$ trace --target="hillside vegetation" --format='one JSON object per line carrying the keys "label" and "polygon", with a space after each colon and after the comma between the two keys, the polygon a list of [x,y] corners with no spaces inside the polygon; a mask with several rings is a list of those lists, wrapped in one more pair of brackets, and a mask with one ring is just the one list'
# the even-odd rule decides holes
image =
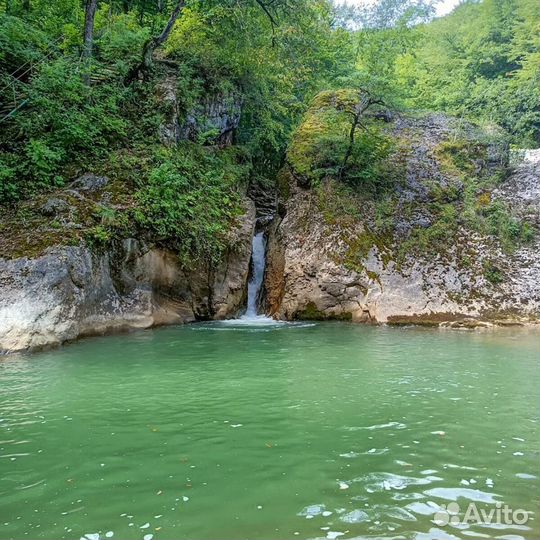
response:
{"label": "hillside vegetation", "polygon": [[[199,257],[218,259],[227,242],[227,232],[241,211],[240,201],[249,183],[273,181],[287,159],[307,187],[316,188],[329,179],[373,200],[385,200],[400,172],[388,167],[388,157],[400,143],[384,130],[383,115],[422,110],[444,112],[496,131],[510,145],[536,147],[540,133],[539,80],[539,9],[536,0],[467,0],[445,18],[435,19],[429,2],[389,0],[362,11],[333,6],[328,0],[195,0],[191,1],[143,0],[78,1],[6,0],[0,4],[0,203],[4,208],[0,256],[21,255],[17,245],[34,232],[41,240],[32,244],[38,252],[47,242],[87,242],[99,246],[136,230],[174,248],[185,262]],[[464,203],[468,219],[491,223],[498,211],[479,198],[485,191],[485,180],[460,161],[466,150],[459,140],[440,150],[457,177],[467,177]],[[70,183],[87,171],[110,179],[108,198],[71,201],[70,215],[45,215],[41,209],[51,195],[65,197]],[[220,131],[208,115],[220,107],[236,113],[238,122]],[[163,136],[163,128],[173,115],[179,132],[174,140]],[[516,238],[526,238],[529,232],[508,220]],[[174,112],[163,94],[174,93]],[[442,217],[447,214],[443,193],[439,202]]]}

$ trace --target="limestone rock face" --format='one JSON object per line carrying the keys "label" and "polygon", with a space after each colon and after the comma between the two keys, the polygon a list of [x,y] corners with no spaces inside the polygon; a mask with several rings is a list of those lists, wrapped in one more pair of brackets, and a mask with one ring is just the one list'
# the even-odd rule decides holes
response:
{"label": "limestone rock face", "polygon": [[21,258],[10,260],[0,259],[0,351],[5,352],[36,349],[60,344],[84,335],[101,334],[125,329],[146,328],[157,325],[188,322],[200,319],[224,318],[236,315],[242,307],[249,270],[251,240],[255,221],[255,211],[253,203],[247,199],[245,203],[246,213],[231,232],[232,247],[225,255],[223,262],[215,268],[205,263],[196,268],[185,269],[180,266],[174,253],[165,249],[147,245],[135,239],[127,239],[114,245],[105,253],[94,253],[87,247],[58,247],[50,249],[35,259]]}
{"label": "limestone rock face", "polygon": [[[540,310],[540,236],[538,227],[540,215],[540,162],[535,155],[527,155],[522,163],[515,167],[511,175],[491,196],[505,201],[515,212],[537,227],[534,241],[510,253],[503,251],[496,241],[466,229],[459,230],[457,242],[439,254],[396,257],[398,243],[413,227],[428,228],[432,219],[421,203],[428,197],[427,188],[435,182],[443,185],[455,180],[446,178],[429,158],[445,131],[444,119],[434,118],[421,127],[425,135],[416,137],[407,157],[406,177],[400,188],[399,197],[413,207],[417,203],[418,212],[397,217],[396,229],[399,235],[383,246],[369,236],[369,218],[340,223],[329,220],[320,207],[318,196],[314,190],[301,188],[291,174],[289,181],[284,217],[276,219],[270,232],[267,270],[265,280],[267,313],[281,319],[347,319],[351,321],[403,324],[414,323],[463,327],[471,327],[494,322],[504,324],[536,321]],[[491,283],[486,276],[486,265],[494,265],[501,279]],[[505,159],[499,153],[493,152],[493,160]],[[362,249],[354,248],[361,239]]]}
{"label": "limestone rock face", "polygon": [[243,102],[242,96],[235,92],[212,94],[208,94],[187,113],[181,110],[177,93],[177,79],[175,75],[169,75],[163,79],[157,88],[158,99],[162,102],[165,113],[164,121],[159,128],[159,135],[162,142],[167,145],[173,145],[183,140],[228,146],[233,143],[234,133],[240,122]]}
{"label": "limestone rock face", "polygon": [[69,209],[69,204],[63,199],[52,197],[50,197],[40,209],[41,213],[46,216],[55,216],[61,214],[65,212]]}
{"label": "limestone rock face", "polygon": [[210,314],[213,319],[224,319],[236,316],[245,305],[246,295],[246,286],[249,274],[249,268],[251,257],[252,239],[254,232],[256,219],[255,204],[249,199],[245,199],[246,211],[245,217],[238,226],[230,232],[229,242],[230,247],[225,256],[224,263],[212,271],[211,305]]}
{"label": "limestone rock face", "polygon": [[234,131],[239,125],[241,116],[242,104],[242,99],[240,95],[235,93],[228,94],[208,95],[195,109],[189,112],[185,120],[179,129],[179,133],[180,139],[185,139],[196,141],[205,136],[208,142],[222,146],[230,146],[233,142]]}
{"label": "limestone rock face", "polygon": [[98,191],[105,187],[109,183],[109,179],[104,176],[98,176],[92,173],[85,173],[73,182],[69,187],[74,190],[94,192],[94,191]]}
{"label": "limestone rock face", "polygon": [[159,127],[159,136],[162,143],[166,145],[175,145],[180,139],[180,133],[178,104],[177,97],[177,77],[170,75],[163,79],[157,89],[158,97],[162,103],[165,110],[165,115],[163,123]]}

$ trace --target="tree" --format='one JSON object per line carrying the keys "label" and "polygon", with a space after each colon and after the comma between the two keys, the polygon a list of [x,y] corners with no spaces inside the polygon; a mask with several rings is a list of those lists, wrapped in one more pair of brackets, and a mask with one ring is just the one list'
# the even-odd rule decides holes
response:
{"label": "tree", "polygon": [[97,5],[97,0],[86,0],[83,40],[83,63],[85,68],[84,79],[86,84],[89,84],[90,79],[89,66],[92,56],[94,32],[94,22]]}
{"label": "tree", "polygon": [[377,104],[382,105],[383,101],[380,99],[374,98],[366,89],[360,89],[358,92],[358,99],[355,101],[343,101],[342,110],[348,115],[351,121],[351,124],[349,132],[349,142],[342,162],[339,168],[338,175],[338,179],[342,180],[349,160],[353,151],[355,143],[355,138],[357,130],[364,127],[361,122],[368,109]]}
{"label": "tree", "polygon": [[433,13],[433,9],[431,5],[423,0],[380,0],[372,5],[366,7],[360,11],[359,18],[361,29],[356,33],[357,45],[355,56],[357,80],[361,86],[368,89],[373,95],[384,96],[385,101],[395,107],[399,106],[404,89],[396,77],[396,65],[400,57],[408,51],[414,51],[420,35],[418,29],[419,23],[429,20]]}
{"label": "tree", "polygon": [[144,78],[149,71],[151,71],[153,64],[153,57],[155,50],[166,42],[173,28],[175,23],[180,16],[185,6],[185,0],[177,0],[174,8],[165,26],[159,35],[150,37],[145,43],[143,47],[141,62],[132,69],[128,74],[127,81],[130,82],[138,78]]}
{"label": "tree", "polygon": [[365,89],[351,88],[340,89],[320,92],[313,100],[310,107],[292,137],[287,154],[287,161],[296,180],[303,187],[316,186],[328,180],[339,180],[351,186],[360,186],[364,189],[377,189],[385,180],[381,172],[381,166],[389,151],[390,143],[387,137],[382,133],[377,120],[365,114],[371,107],[383,102]]}

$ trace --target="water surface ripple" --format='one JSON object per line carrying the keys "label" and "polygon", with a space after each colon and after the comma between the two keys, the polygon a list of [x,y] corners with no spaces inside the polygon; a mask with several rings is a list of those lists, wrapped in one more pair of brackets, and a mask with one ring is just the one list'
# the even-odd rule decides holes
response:
{"label": "water surface ripple", "polygon": [[[90,339],[50,352],[1,358],[0,364],[0,538],[69,538],[212,539],[357,538],[437,540],[481,538],[540,539],[539,420],[539,372],[540,342],[538,333],[520,330],[478,333],[402,328],[376,328],[344,324],[273,324],[212,324],[168,328],[114,337]],[[470,501],[487,510],[506,504],[532,513],[527,525],[435,525],[434,513],[452,501],[465,510]]]}

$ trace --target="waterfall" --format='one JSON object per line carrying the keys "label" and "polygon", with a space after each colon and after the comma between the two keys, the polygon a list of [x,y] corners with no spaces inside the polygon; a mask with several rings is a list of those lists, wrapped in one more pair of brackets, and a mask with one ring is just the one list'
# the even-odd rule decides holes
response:
{"label": "waterfall", "polygon": [[245,312],[244,318],[248,319],[257,317],[259,295],[263,282],[266,259],[265,249],[266,251],[266,243],[263,230],[255,235],[252,240],[252,263],[253,265],[251,278],[248,284],[248,296],[246,314]]}

